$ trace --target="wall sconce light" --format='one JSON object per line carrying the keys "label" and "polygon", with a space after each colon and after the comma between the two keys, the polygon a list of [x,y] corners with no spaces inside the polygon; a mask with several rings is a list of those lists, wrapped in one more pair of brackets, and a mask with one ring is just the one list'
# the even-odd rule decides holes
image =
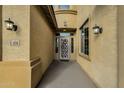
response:
{"label": "wall sconce light", "polygon": [[66,29],[63,29],[63,31],[66,31]]}
{"label": "wall sconce light", "polygon": [[64,21],[64,27],[67,27],[67,23],[68,22]]}
{"label": "wall sconce light", "polygon": [[17,31],[17,25],[15,25],[13,21],[10,20],[10,18],[7,20],[5,20],[5,25],[7,30],[16,31]]}
{"label": "wall sconce light", "polygon": [[97,25],[96,24],[93,28],[94,34],[101,34],[103,31],[102,27],[101,27]]}

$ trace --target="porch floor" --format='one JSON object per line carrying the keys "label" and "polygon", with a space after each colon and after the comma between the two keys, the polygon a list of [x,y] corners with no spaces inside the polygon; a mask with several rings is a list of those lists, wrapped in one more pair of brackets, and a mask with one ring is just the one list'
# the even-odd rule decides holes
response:
{"label": "porch floor", "polygon": [[77,62],[69,61],[54,61],[50,66],[44,75],[42,79],[37,87],[40,88],[94,88],[96,87],[94,83],[92,81],[87,75],[81,68],[79,64]]}

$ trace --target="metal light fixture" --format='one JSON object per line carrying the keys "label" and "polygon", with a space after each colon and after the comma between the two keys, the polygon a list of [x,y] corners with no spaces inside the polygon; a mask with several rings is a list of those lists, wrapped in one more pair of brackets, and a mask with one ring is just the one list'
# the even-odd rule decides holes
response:
{"label": "metal light fixture", "polygon": [[5,20],[5,25],[7,30],[16,31],[17,31],[17,25],[15,25],[13,21],[10,20],[10,18],[7,20]]}
{"label": "metal light fixture", "polygon": [[66,31],[66,29],[63,29],[63,31]]}
{"label": "metal light fixture", "polygon": [[67,27],[67,23],[68,22],[64,21],[64,27]]}
{"label": "metal light fixture", "polygon": [[94,34],[101,34],[103,31],[102,27],[101,27],[97,25],[96,24],[93,28]]}

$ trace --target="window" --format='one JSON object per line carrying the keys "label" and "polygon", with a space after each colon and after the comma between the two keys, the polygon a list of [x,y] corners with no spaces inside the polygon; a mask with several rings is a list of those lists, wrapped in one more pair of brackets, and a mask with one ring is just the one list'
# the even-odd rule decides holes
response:
{"label": "window", "polygon": [[59,9],[66,10],[67,10],[71,7],[68,5],[59,5]]}
{"label": "window", "polygon": [[60,36],[60,33],[56,33],[56,36]]}
{"label": "window", "polygon": [[81,53],[86,54],[84,55],[89,55],[89,32],[88,21],[86,21],[80,29],[81,33]]}
{"label": "window", "polygon": [[60,36],[70,36],[70,33],[60,33]]}
{"label": "window", "polygon": [[56,36],[56,41],[55,45],[56,43],[56,47],[55,50],[57,54],[58,52],[58,47],[59,49],[58,42],[58,38]]}
{"label": "window", "polygon": [[75,52],[74,51],[74,40],[75,39],[71,38],[71,53]]}

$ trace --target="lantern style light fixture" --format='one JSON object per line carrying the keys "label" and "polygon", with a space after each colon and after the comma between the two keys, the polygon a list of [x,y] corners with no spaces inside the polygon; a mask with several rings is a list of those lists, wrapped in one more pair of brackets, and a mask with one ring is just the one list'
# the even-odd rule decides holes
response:
{"label": "lantern style light fixture", "polygon": [[64,27],[67,27],[67,23],[68,22],[64,21]]}
{"label": "lantern style light fixture", "polygon": [[97,25],[96,24],[93,28],[94,34],[101,34],[103,31],[102,27],[101,27]]}
{"label": "lantern style light fixture", "polygon": [[63,29],[64,33],[66,30],[67,29]]}
{"label": "lantern style light fixture", "polygon": [[10,20],[10,18],[7,20],[5,20],[5,25],[7,30],[16,31],[17,31],[17,25],[15,25],[13,21]]}

